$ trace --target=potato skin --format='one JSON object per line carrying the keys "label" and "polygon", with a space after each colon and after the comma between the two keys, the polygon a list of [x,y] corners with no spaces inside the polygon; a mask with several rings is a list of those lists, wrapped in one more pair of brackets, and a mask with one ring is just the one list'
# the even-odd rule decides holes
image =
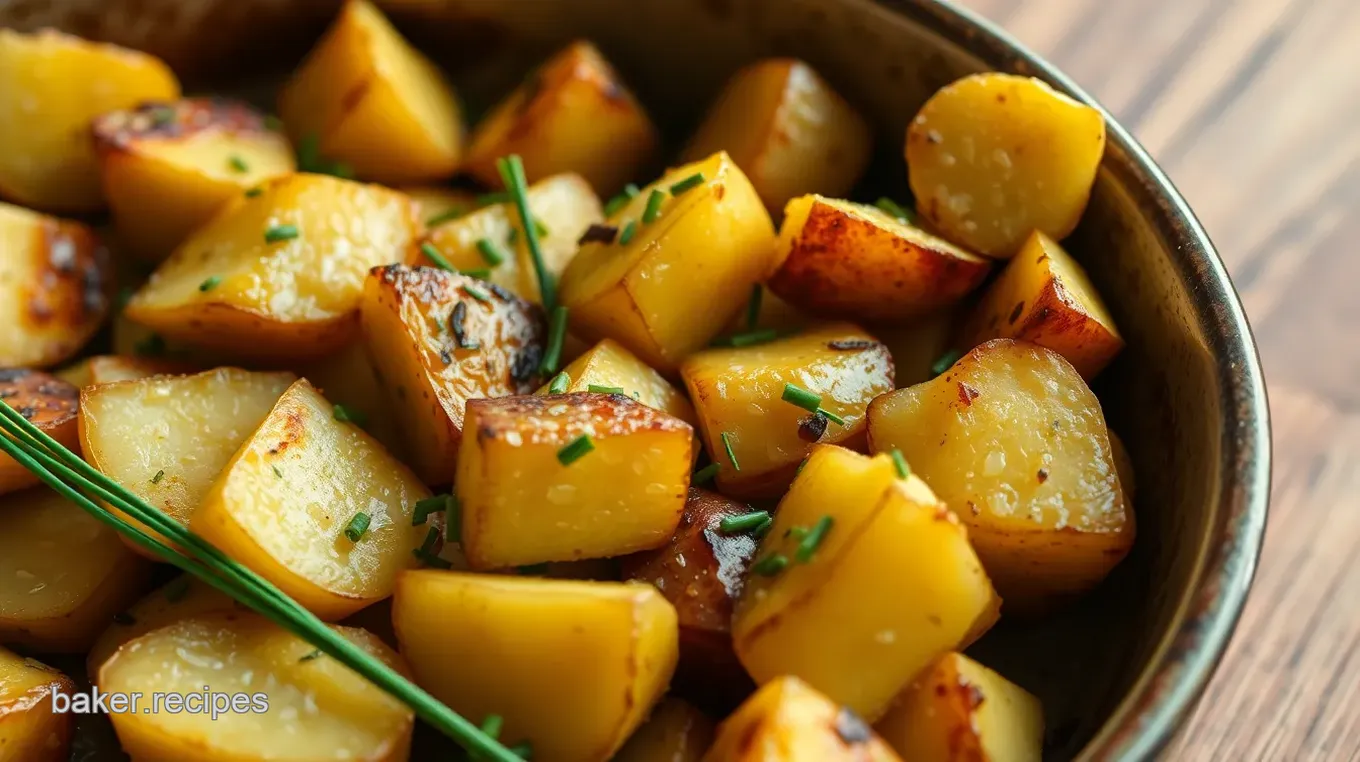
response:
{"label": "potato skin", "polygon": [[[32,424],[59,443],[76,452],[80,450],[78,423],[79,389],[66,382],[42,372],[21,368],[0,368],[0,400],[11,407]],[[8,455],[0,452],[0,495],[20,490],[40,483],[40,479]]]}
{"label": "potato skin", "polygon": [[0,647],[0,749],[6,762],[66,762],[70,757],[70,746],[77,715],[70,713],[57,714],[53,710],[52,695],[58,691],[69,696],[77,689],[74,681],[59,671],[30,658],[24,658]]}

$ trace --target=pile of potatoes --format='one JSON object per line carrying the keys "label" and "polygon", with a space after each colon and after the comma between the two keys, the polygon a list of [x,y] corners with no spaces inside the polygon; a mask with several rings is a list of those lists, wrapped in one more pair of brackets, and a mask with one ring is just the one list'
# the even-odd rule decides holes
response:
{"label": "pile of potatoes", "polygon": [[[0,399],[111,478],[251,569],[525,757],[543,762],[1039,760],[1043,747],[1040,699],[961,653],[1003,616],[1041,617],[1093,590],[1126,555],[1135,537],[1132,467],[1088,385],[1124,344],[1082,265],[1060,245],[1080,220],[1105,148],[1102,115],[1030,78],[980,73],[941,88],[906,127],[905,160],[914,202],[851,200],[873,148],[865,119],[805,62],[764,59],[736,72],[669,170],[656,125],[598,49],[577,41],[545,62],[469,131],[450,80],[366,0],[351,0],[277,95],[277,118],[241,101],[182,96],[174,73],[151,55],[50,32],[0,37]],[[84,654],[88,678],[103,691],[263,692],[270,710],[220,715],[112,712],[118,742],[134,760],[409,759],[413,712],[307,644],[197,580],[167,577],[151,558],[0,454],[0,645],[0,722],[0,760],[67,760],[75,725],[50,700],[78,683],[39,661],[46,654]],[[539,261],[495,161],[512,153],[522,156]],[[554,337],[548,306],[566,307],[567,337]]]}

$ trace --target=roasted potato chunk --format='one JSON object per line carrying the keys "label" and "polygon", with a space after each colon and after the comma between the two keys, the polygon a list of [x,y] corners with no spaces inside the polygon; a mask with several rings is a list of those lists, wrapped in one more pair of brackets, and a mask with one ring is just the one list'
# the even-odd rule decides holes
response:
{"label": "roasted potato chunk", "polygon": [[743,68],[731,77],[683,154],[682,161],[694,161],[724,149],[745,172],[772,215],[779,215],[792,198],[811,192],[837,196],[850,192],[869,162],[873,139],[867,122],[806,63],[797,59],[779,58],[760,61]]}
{"label": "roasted potato chunk", "polygon": [[0,332],[0,366],[48,367],[68,360],[95,334],[109,310],[112,291],[112,269],[107,251],[87,225],[43,215],[16,206],[0,203],[0,281],[0,322],[6,328]]}
{"label": "roasted potato chunk", "polygon": [[341,161],[361,178],[392,185],[441,179],[453,175],[462,154],[463,130],[462,119],[454,90],[437,67],[398,33],[378,9],[366,0],[347,0],[333,24],[280,92],[278,107],[294,145],[312,145],[328,159]]}
{"label": "roasted potato chunk", "polygon": [[[467,718],[481,718],[493,713],[505,718],[500,740],[512,745],[529,740],[535,758],[557,762],[596,762],[610,758],[661,697],[676,663],[677,632],[675,608],[649,585],[574,581],[422,570],[401,574],[394,597],[393,618],[402,653],[409,659],[418,684]],[[544,690],[549,675],[552,689]]]}
{"label": "roasted potato chunk", "polygon": [[87,654],[86,663],[88,675],[96,676],[100,668],[122,645],[148,633],[179,621],[205,615],[230,612],[244,613],[250,611],[247,607],[202,581],[187,574],[175,578],[131,605],[105,628]]}
{"label": "roasted potato chunk", "polygon": [[[538,279],[518,214],[511,202],[487,206],[432,228],[421,242],[435,248],[444,260],[460,271],[488,270],[484,279],[536,303],[541,303]],[[580,175],[564,174],[545,178],[527,190],[532,217],[540,228],[540,248],[547,271],[556,280],[577,252],[579,239],[591,225],[602,220],[600,201]],[[421,263],[435,265],[426,257],[422,257]]]}
{"label": "roasted potato chunk", "polygon": [[898,697],[889,713],[876,724],[875,730],[903,759],[924,761],[1038,762],[1043,758],[1043,708],[1036,697],[998,674],[958,653],[950,653],[937,660]]}
{"label": "roasted potato chunk", "polygon": [[982,298],[965,330],[965,345],[970,348],[993,338],[1009,338],[1031,342],[1060,353],[1088,381],[1103,369],[1124,346],[1124,342],[1100,296],[1079,264],[1057,243],[1041,232],[1035,231]]}
{"label": "roasted potato chunk", "polygon": [[668,697],[659,703],[648,718],[632,735],[622,749],[612,758],[612,762],[699,762],[715,737],[715,724],[710,718],[691,705],[680,699]]}
{"label": "roasted potato chunk", "polygon": [[1134,516],[1120,488],[1101,405],[1072,366],[1053,351],[1028,343],[999,338],[977,347],[937,379],[878,397],[869,408],[869,437],[875,453],[897,449],[969,528],[969,536],[1009,611],[1029,613],[1045,610],[1095,586],[1127,553],[1135,537]]}
{"label": "roasted potato chunk", "polygon": [[148,102],[131,109],[106,113],[94,121],[93,132],[103,187],[122,247],[146,261],[161,262],[225,203],[266,179],[295,171],[294,153],[284,135],[266,128],[263,116],[247,104],[216,98],[194,98],[165,103]]}
{"label": "roasted potato chunk", "polygon": [[[589,339],[614,338],[660,372],[673,372],[687,355],[707,344],[746,304],[753,285],[767,275],[773,266],[774,227],[749,181],[724,152],[674,170],[636,196],[607,220],[619,233],[611,242],[597,241],[583,244],[562,277],[560,299],[570,310],[573,332]],[[649,204],[654,206],[654,214],[646,214]]]}
{"label": "roasted potato chunk", "polygon": [[[893,362],[886,349],[871,336],[852,325],[836,324],[765,344],[729,349],[712,349],[694,355],[684,363],[680,372],[694,402],[707,450],[720,467],[716,480],[722,493],[745,498],[772,498],[783,494],[798,467],[816,442],[833,443],[861,449],[864,441],[864,411],[874,397],[893,388]],[[821,399],[817,408],[843,420],[843,424],[786,400],[788,384]]]}
{"label": "roasted potato chunk", "polygon": [[231,368],[221,368],[191,376],[164,376],[85,387],[80,393],[79,438],[86,460],[99,471],[178,522],[186,526],[210,487],[243,443],[250,437],[294,379],[291,373],[253,373]]}
{"label": "roasted potato chunk", "polygon": [[1060,93],[1035,78],[993,72],[970,75],[942,88],[925,104],[907,129],[905,153],[911,186],[920,213],[931,226],[953,242],[990,257],[1005,259],[1014,255],[1034,229],[1060,240],[1075,228],[1085,208],[1104,151],[1106,127],[1101,113]]}
{"label": "roasted potato chunk", "polygon": [[468,400],[466,428],[475,435],[462,438],[455,489],[462,506],[462,544],[471,568],[481,569],[621,555],[664,545],[676,528],[684,507],[692,463],[693,429],[688,423],[619,394],[576,394]]}
{"label": "roasted potato chunk", "polygon": [[503,186],[495,161],[512,153],[521,155],[529,182],[565,172],[578,172],[601,194],[613,193],[650,165],[659,143],[658,133],[643,109],[599,51],[588,41],[576,41],[544,63],[516,90],[489,112],[472,133],[464,169],[481,182],[494,188]]}
{"label": "roasted potato chunk", "polygon": [[296,361],[324,357],[342,347],[358,335],[358,311],[364,279],[372,267],[408,261],[419,226],[412,201],[397,192],[320,175],[296,174],[264,182],[260,196],[233,201],[187,239],[135,294],[125,309],[128,317],[167,338],[250,360]]}
{"label": "roasted potato chunk", "polygon": [[413,525],[414,503],[431,496],[429,490],[406,468],[302,379],[291,386],[228,464],[191,517],[189,528],[242,564],[260,574],[322,619],[336,621],[390,595],[398,572],[415,564],[413,551],[420,547],[427,527]]}
{"label": "roasted potato chunk", "polygon": [[[255,614],[232,612],[186,619],[150,632],[123,645],[100,667],[96,681],[102,691],[141,694],[139,705],[108,714],[125,752],[134,759],[212,762],[223,760],[268,760],[360,759],[378,762],[401,762],[407,760],[414,713],[399,701],[302,640]],[[336,630],[373,657],[406,674],[403,658],[366,631],[340,627]],[[168,703],[150,712],[153,694],[203,695],[205,689],[215,694],[214,712],[170,712]],[[221,698],[234,702],[224,709]]]}
{"label": "roasted potato chunk", "polygon": [[[0,368],[0,402],[7,404],[36,427],[61,444],[74,450],[79,450],[78,410],[79,406],[79,390],[65,381],[41,372],[20,368]],[[40,484],[40,479],[8,455],[0,451],[0,495]]]}
{"label": "roasted potato chunk", "polygon": [[88,135],[91,120],[104,112],[130,107],[145,100],[173,100],[179,96],[179,84],[168,67],[151,55],[112,45],[91,42],[48,29],[25,35],[6,28],[0,31],[0,139],[0,197],[29,207],[58,212],[92,212],[104,207],[95,151]]}
{"label": "roasted potato chunk", "polygon": [[[604,339],[572,362],[561,372],[566,374],[568,381],[565,393],[590,391],[592,387],[617,389],[645,405],[665,412],[693,425],[696,421],[694,409],[688,398],[657,372],[615,341]],[[551,382],[538,389],[538,394],[548,394],[551,386]]]}
{"label": "roasted potato chunk", "polygon": [[782,264],[768,282],[770,290],[805,312],[825,317],[875,322],[902,322],[956,302],[979,285],[990,270],[990,262],[914,226],[909,225],[872,206],[814,196],[802,196],[788,203],[777,247]]}
{"label": "roasted potato chunk", "polygon": [[64,674],[33,659],[22,657],[0,648],[0,760],[7,762],[66,762],[70,757],[70,745],[76,714],[54,712],[53,697],[58,692],[69,696],[77,690],[74,682]]}
{"label": "roasted potato chunk", "polygon": [[901,762],[896,754],[854,712],[839,706],[796,677],[786,676],[771,681],[754,694],[731,716],[719,726],[716,741],[703,758],[704,762]]}
{"label": "roasted potato chunk", "polygon": [[427,484],[451,483],[464,426],[464,406],[469,399],[525,394],[536,388],[547,327],[540,308],[480,280],[435,269],[397,266],[377,269],[366,280],[361,308],[363,338],[379,380],[395,410],[412,466]]}
{"label": "roasted potato chunk", "polygon": [[762,539],[733,617],[732,631],[737,655],[757,682],[764,683],[783,675],[795,675],[871,721],[881,716],[904,685],[941,654],[958,648],[995,620],[994,593],[961,523],[918,477],[901,478],[891,458],[884,454],[870,458],[836,446],[818,445],[774,514],[774,523]]}

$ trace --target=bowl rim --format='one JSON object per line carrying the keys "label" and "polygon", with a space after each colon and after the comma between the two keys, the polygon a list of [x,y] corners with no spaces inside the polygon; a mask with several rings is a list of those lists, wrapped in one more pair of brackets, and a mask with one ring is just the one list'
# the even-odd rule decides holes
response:
{"label": "bowl rim", "polygon": [[1271,442],[1268,401],[1257,347],[1236,290],[1213,243],[1177,188],[1126,128],[1068,76],[980,14],[945,0],[868,0],[909,19],[999,71],[1039,77],[1062,92],[1100,111],[1107,124],[1107,151],[1103,162],[1120,180],[1153,201],[1156,208],[1150,223],[1168,247],[1177,274],[1199,298],[1194,300],[1194,317],[1216,361],[1217,397],[1223,422],[1216,501],[1190,585],[1182,592],[1177,612],[1150,658],[1114,711],[1077,757],[1081,760],[1149,761],[1169,743],[1190,714],[1222,658],[1245,604],[1261,549],[1268,510],[1271,470]]}

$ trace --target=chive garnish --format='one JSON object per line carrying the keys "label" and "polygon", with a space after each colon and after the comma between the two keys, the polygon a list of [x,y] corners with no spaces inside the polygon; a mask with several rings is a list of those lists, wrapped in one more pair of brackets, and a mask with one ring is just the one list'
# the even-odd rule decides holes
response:
{"label": "chive garnish", "polygon": [[442,494],[419,500],[414,504],[412,518],[412,526],[425,525],[430,514],[445,510],[450,506],[451,496],[447,494]]}
{"label": "chive garnish", "polygon": [[254,198],[259,196],[263,194],[263,189],[257,186],[246,190],[244,194],[246,198]]}
{"label": "chive garnish", "polygon": [[299,659],[299,663],[305,663],[320,658],[323,654],[319,649],[315,649]]}
{"label": "chive garnish", "polygon": [[894,448],[890,451],[890,455],[898,474],[899,478],[905,479],[910,476],[910,468],[902,452],[898,448]]}
{"label": "chive garnish", "polygon": [[725,431],[720,434],[721,440],[730,463],[736,471],[740,471],[741,469],[733,450],[731,439],[733,435],[729,432]]}
{"label": "chive garnish", "polygon": [[[489,278],[492,272],[489,269],[482,268],[478,269],[455,270],[456,273],[479,280],[485,280]],[[496,288],[495,284],[491,284],[492,288]]]}
{"label": "chive garnish", "polygon": [[559,450],[557,456],[560,463],[566,467],[595,449],[594,443],[589,434],[582,434]]}
{"label": "chive garnish", "polygon": [[173,108],[166,106],[155,106],[149,112],[151,116],[153,126],[159,127],[168,125],[175,121],[177,114]]}
{"label": "chive garnish", "polygon": [[505,259],[504,253],[488,238],[481,238],[476,241],[476,246],[484,261],[491,267],[497,267],[504,263]]}
{"label": "chive garnish", "polygon": [[557,305],[552,312],[549,329],[548,343],[540,365],[540,372],[545,375],[555,372],[558,368],[566,333],[568,310],[565,305]]}
{"label": "chive garnish", "polygon": [[234,154],[228,158],[229,167],[239,173],[245,173],[249,171],[249,166],[242,156]]}
{"label": "chive garnish", "polygon": [[904,223],[911,224],[915,224],[915,214],[892,199],[885,197],[880,197],[875,203],[876,207],[886,213]]}
{"label": "chive garnish", "polygon": [[313,133],[302,136],[296,150],[298,171],[309,172],[315,171],[321,162],[320,153],[320,139],[317,134]]}
{"label": "chive garnish", "polygon": [[455,206],[429,218],[426,222],[426,227],[435,227],[458,218],[462,216],[466,213],[466,209],[460,206]]}
{"label": "chive garnish", "polygon": [[752,330],[756,329],[762,304],[763,290],[762,285],[758,283],[753,286],[752,291],[747,304],[746,317],[747,327]]}
{"label": "chive garnish", "polygon": [[630,243],[635,236],[637,225],[636,221],[630,220],[624,226],[618,240],[619,245],[626,245]]}
{"label": "chive garnish", "polygon": [[513,154],[508,157],[498,160],[497,165],[506,186],[515,202],[539,286],[541,302],[550,314],[558,304],[555,282],[545,262],[539,239],[538,226],[534,224],[534,218],[529,207],[527,191],[528,185],[521,157]]}
{"label": "chive garnish", "polygon": [[363,537],[370,525],[371,521],[370,515],[362,511],[355,514],[351,519],[344,530],[344,535],[352,542],[356,543]]}
{"label": "chive garnish", "polygon": [[613,386],[608,386],[589,384],[587,388],[588,392],[592,393],[607,394],[625,394],[625,390],[621,387]]}
{"label": "chive garnish", "polygon": [[776,553],[762,559],[751,566],[751,572],[758,575],[768,577],[772,577],[780,573],[788,566],[789,562],[788,558],[782,554]]}
{"label": "chive garnish", "polygon": [[333,405],[333,416],[336,421],[352,423],[362,428],[366,426],[367,422],[366,416],[362,412],[338,403]]}
{"label": "chive garnish", "polygon": [[846,423],[843,417],[824,408],[817,408],[816,414],[823,416],[839,426],[845,427]]}
{"label": "chive garnish", "polygon": [[272,469],[277,478],[283,478],[283,474],[277,465],[271,465],[271,469]]}
{"label": "chive garnish", "polygon": [[532,756],[532,752],[533,748],[531,743],[527,741],[524,741],[510,748],[510,752],[518,756],[523,760],[530,760]]}
{"label": "chive garnish", "polygon": [[636,184],[628,183],[622,192],[609,200],[604,208],[604,213],[606,217],[611,216],[622,208],[631,200],[640,194],[640,190]]}
{"label": "chive garnish", "polygon": [[211,290],[220,284],[221,280],[221,276],[213,275],[204,280],[197,289],[201,292],[206,292]]}
{"label": "chive garnish", "polygon": [[715,477],[719,470],[719,465],[716,463],[711,463],[693,474],[692,479],[692,484],[704,484],[709,482]]}
{"label": "chive garnish", "polygon": [[750,513],[724,517],[719,523],[719,531],[725,534],[739,534],[751,531],[759,527],[771,518],[768,511],[761,510]]}
{"label": "chive garnish", "polygon": [[155,475],[150,480],[152,484],[156,484],[160,483],[163,478],[165,474],[164,470],[162,469],[157,471]]}
{"label": "chive garnish", "polygon": [[422,242],[419,247],[422,254],[439,268],[451,272],[459,272],[453,266],[431,242]]}
{"label": "chive garnish", "polygon": [[661,212],[661,207],[665,199],[665,192],[659,189],[653,189],[648,197],[645,209],[642,218],[643,224],[649,224],[656,221],[659,217]]}
{"label": "chive garnish", "polygon": [[482,302],[490,302],[490,297],[486,293],[476,286],[469,284],[464,284],[462,287],[463,291],[469,296]]}
{"label": "chive garnish", "polygon": [[264,234],[264,239],[266,243],[272,243],[294,239],[299,236],[299,230],[295,225],[289,224],[276,224],[267,228]]}
{"label": "chive garnish", "polygon": [[815,413],[820,406],[821,398],[820,396],[790,383],[785,383],[781,399],[803,409]]}
{"label": "chive garnish", "polygon": [[956,350],[951,350],[946,352],[939,358],[935,362],[931,367],[932,376],[938,376],[943,374],[951,368],[957,361],[963,357],[963,352]]}
{"label": "chive garnish", "polygon": [[816,551],[824,541],[833,524],[833,518],[830,514],[822,516],[801,541],[796,552],[796,557],[799,563],[807,563],[811,561]]}
{"label": "chive garnish", "polygon": [[550,394],[560,394],[565,393],[569,386],[571,381],[570,376],[564,371],[557,374],[553,379],[549,386],[548,390]]}
{"label": "chive garnish", "polygon": [[477,206],[481,207],[498,204],[507,203],[511,201],[513,197],[511,193],[507,191],[502,191],[498,192],[493,192],[479,195],[474,199]]}
{"label": "chive garnish", "polygon": [[542,219],[535,217],[533,220],[534,227],[537,234],[540,238],[547,238],[550,234],[550,230],[542,220]]}
{"label": "chive garnish", "polygon": [[498,738],[503,726],[503,717],[497,714],[489,714],[482,722],[480,726],[481,730],[490,737],[494,738]]}
{"label": "chive garnish", "polygon": [[716,347],[727,347],[740,348],[769,342],[778,338],[777,330],[770,328],[765,328],[734,334],[714,340],[711,344]]}
{"label": "chive garnish", "polygon": [[705,179],[703,173],[696,173],[677,182],[670,186],[670,191],[673,196],[678,196],[687,191],[703,183]]}
{"label": "chive garnish", "polygon": [[412,550],[412,555],[427,566],[444,569],[450,569],[453,564],[432,552],[439,533],[437,528],[431,527],[427,533],[426,537],[421,547]]}

